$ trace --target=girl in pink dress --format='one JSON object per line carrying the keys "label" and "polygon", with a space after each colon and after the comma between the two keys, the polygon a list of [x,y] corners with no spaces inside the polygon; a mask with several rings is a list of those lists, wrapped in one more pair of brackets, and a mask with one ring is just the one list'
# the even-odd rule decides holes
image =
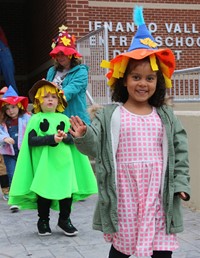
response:
{"label": "girl in pink dress", "polygon": [[[171,258],[174,250],[178,248],[176,233],[183,231],[181,208],[181,200],[189,200],[190,196],[187,136],[181,124],[169,106],[165,102],[166,88],[171,86],[170,78],[175,66],[174,54],[168,49],[159,50],[153,48],[157,45],[143,24],[139,28],[129,52],[120,55],[111,61],[108,77],[112,92],[112,100],[116,102],[97,111],[91,126],[86,126],[79,117],[71,117],[72,128],[70,132],[75,139],[75,143],[79,150],[96,158],[96,173],[99,189],[99,197],[93,221],[93,228],[102,231],[106,240],[112,243],[108,258],[126,258],[132,255],[138,257]],[[141,9],[136,9],[136,12],[141,12]],[[124,65],[126,68],[123,73]]]}

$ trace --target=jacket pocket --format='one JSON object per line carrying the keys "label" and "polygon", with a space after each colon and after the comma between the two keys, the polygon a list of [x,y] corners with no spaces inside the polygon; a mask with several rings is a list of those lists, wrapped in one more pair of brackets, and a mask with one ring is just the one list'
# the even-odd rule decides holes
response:
{"label": "jacket pocket", "polygon": [[173,205],[173,209],[171,225],[171,233],[178,233],[183,231],[183,222],[182,209],[181,200],[179,196],[177,195],[174,196]]}

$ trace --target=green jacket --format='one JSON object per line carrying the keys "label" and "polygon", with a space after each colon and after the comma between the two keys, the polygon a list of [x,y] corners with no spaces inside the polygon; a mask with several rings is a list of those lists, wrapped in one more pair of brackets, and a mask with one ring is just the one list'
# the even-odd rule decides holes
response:
{"label": "green jacket", "polygon": [[[116,164],[115,155],[118,143],[120,126],[120,118],[119,105],[115,104],[111,104],[97,111],[91,125],[87,127],[87,132],[83,137],[75,139],[75,143],[78,149],[83,153],[94,157],[96,162],[96,166],[95,170],[98,183],[99,195],[97,204],[93,220],[93,228],[104,232],[105,233],[112,233],[117,232],[118,228],[117,203],[116,184],[115,180],[116,174]],[[164,208],[166,216],[166,234],[173,233],[183,232],[183,222],[181,208],[181,200],[177,194],[177,193],[184,192],[188,195],[187,201],[190,197],[188,150],[187,138],[186,133],[181,124],[170,107],[164,105],[164,106],[156,109],[164,125],[163,148],[163,167],[164,173],[162,185],[162,195]]]}

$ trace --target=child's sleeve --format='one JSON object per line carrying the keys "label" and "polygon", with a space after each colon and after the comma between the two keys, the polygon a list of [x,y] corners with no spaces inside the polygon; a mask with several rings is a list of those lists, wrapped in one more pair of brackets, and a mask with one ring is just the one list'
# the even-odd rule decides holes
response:
{"label": "child's sleeve", "polygon": [[0,129],[0,144],[4,143],[4,138],[9,137],[11,136],[6,132],[5,131],[3,128],[4,128],[1,124]]}
{"label": "child's sleeve", "polygon": [[190,197],[190,188],[189,181],[190,183],[189,168],[188,145],[188,141],[186,132],[178,118],[174,115],[174,142],[175,162],[174,177],[175,189],[175,193],[184,192],[188,195],[188,201]]}
{"label": "child's sleeve", "polygon": [[56,143],[54,139],[54,135],[38,136],[37,135],[36,131],[33,129],[29,132],[28,137],[28,142],[29,146],[40,146],[51,145],[55,145]]}
{"label": "child's sleeve", "polygon": [[67,136],[67,137],[63,139],[63,142],[66,144],[74,144],[74,141],[72,136],[68,131]]}

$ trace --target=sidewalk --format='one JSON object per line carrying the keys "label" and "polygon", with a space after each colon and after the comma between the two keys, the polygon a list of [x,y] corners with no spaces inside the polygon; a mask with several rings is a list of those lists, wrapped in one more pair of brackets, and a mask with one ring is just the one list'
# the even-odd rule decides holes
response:
{"label": "sidewalk", "polygon": [[[96,195],[92,196],[85,201],[76,203],[73,210],[71,217],[73,224],[78,228],[79,232],[78,236],[74,237],[67,237],[62,233],[57,231],[55,227],[56,227],[58,216],[58,212],[51,211],[51,219],[50,223],[53,235],[44,237],[38,236],[37,231],[37,213],[35,210],[29,211],[21,211],[17,213],[11,213],[6,202],[2,199],[1,192],[0,195],[0,258],[83,258],[107,258],[108,253],[111,245],[105,242],[101,232],[92,230],[92,218],[97,196]],[[177,236],[179,237],[181,248],[173,253],[173,258],[200,258],[200,212],[194,212],[188,208],[184,208],[185,231]]]}

